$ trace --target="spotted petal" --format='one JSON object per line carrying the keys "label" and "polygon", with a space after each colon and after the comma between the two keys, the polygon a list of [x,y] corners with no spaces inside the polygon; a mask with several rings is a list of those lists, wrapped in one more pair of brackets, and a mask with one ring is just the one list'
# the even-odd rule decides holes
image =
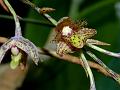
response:
{"label": "spotted petal", "polygon": [[75,34],[71,36],[69,41],[71,45],[75,47],[76,48],[82,48],[84,46],[85,42],[85,40],[83,36],[78,34],[79,35]]}
{"label": "spotted petal", "polygon": [[14,42],[14,40],[10,39],[4,43],[0,48],[0,64],[5,54],[12,46]]}
{"label": "spotted petal", "polygon": [[61,42],[57,43],[57,54],[62,55],[68,53],[73,53],[73,52],[69,46],[65,43],[60,41]]}
{"label": "spotted petal", "polygon": [[90,38],[96,34],[97,32],[95,29],[83,28],[78,31],[79,34],[84,36],[86,39]]}
{"label": "spotted petal", "polygon": [[72,35],[71,36],[69,41],[72,45],[73,46],[77,48],[81,48],[86,44],[86,40],[89,38],[90,38],[96,34],[96,30],[95,29],[83,28],[81,29],[77,32],[76,32]]}
{"label": "spotted petal", "polygon": [[16,46],[27,53],[33,60],[37,66],[39,60],[40,60],[39,50],[37,48],[32,42],[27,39],[26,39],[22,37],[17,40],[16,41]]}

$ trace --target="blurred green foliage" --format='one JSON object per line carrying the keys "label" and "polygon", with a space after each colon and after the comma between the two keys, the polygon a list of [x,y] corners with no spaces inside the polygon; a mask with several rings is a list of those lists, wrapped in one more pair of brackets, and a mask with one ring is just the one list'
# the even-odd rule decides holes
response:
{"label": "blurred green foliage", "polygon": [[[120,51],[120,45],[119,41],[120,37],[119,38],[120,28],[120,22],[116,14],[115,4],[119,1],[117,0],[33,0],[33,2],[37,5],[41,7],[45,6],[54,8],[57,10],[54,12],[49,14],[57,20],[65,16],[69,16],[75,20],[79,19],[86,20],[88,23],[88,27],[94,28],[96,29],[98,33],[94,38],[111,44],[112,45],[107,47],[103,47],[103,48],[116,52]],[[55,58],[53,58],[48,61],[46,61],[42,63],[37,67],[34,65],[30,67],[28,74],[20,90],[27,90],[25,89],[34,90],[89,90],[89,80],[86,76],[84,71],[82,67],[71,63],[58,60],[55,60]],[[36,24],[27,24],[26,22],[25,35],[26,37],[32,41],[37,45],[41,47],[43,47],[48,37],[49,33],[52,29],[51,27]],[[92,69],[95,77],[96,85],[97,90],[120,90],[120,86],[114,80],[99,73],[96,70]],[[99,58],[112,69],[117,72],[120,73],[120,62],[118,59],[104,55],[100,53],[95,52]],[[27,17],[36,19],[41,21],[45,21],[47,22],[48,21],[42,17],[44,16],[39,15],[37,12],[30,8],[29,12]]]}

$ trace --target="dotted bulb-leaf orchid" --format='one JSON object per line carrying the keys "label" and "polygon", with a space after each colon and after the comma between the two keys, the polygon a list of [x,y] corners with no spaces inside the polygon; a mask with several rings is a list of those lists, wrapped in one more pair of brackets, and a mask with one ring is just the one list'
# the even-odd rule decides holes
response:
{"label": "dotted bulb-leaf orchid", "polygon": [[40,60],[39,51],[39,49],[30,41],[22,36],[21,29],[20,25],[19,20],[15,12],[7,0],[4,0],[4,2],[12,14],[14,18],[15,22],[15,36],[10,38],[10,39],[3,44],[0,48],[0,62],[1,62],[6,52],[10,49],[11,49],[11,55],[12,53],[11,57],[12,56],[11,64],[10,65],[12,69],[13,67],[13,69],[21,63],[21,54],[20,50],[24,51],[28,55],[32,58],[35,64],[37,65],[39,60]]}
{"label": "dotted bulb-leaf orchid", "polygon": [[[90,81],[90,90],[96,90],[95,83],[94,79],[93,74],[90,68],[86,58],[84,54],[83,55],[83,50],[98,63],[103,67],[105,68],[108,73],[110,73],[111,76],[119,83],[120,83],[120,76],[116,73],[107,67],[104,63],[85,47],[83,46],[88,46],[101,52],[109,55],[114,56],[118,56],[118,54],[110,52],[100,48],[94,45],[110,45],[110,44],[102,42],[97,40],[91,39],[90,38],[96,34],[97,34],[97,31],[94,29],[87,28],[85,27],[86,23],[85,21],[81,22],[77,22],[71,21],[73,20],[69,17],[63,17],[63,18],[59,20],[55,29],[56,33],[55,40],[57,44],[57,51],[55,52],[61,56],[68,53],[72,53],[76,51],[78,52],[79,50],[80,54],[79,57],[83,64],[83,68],[84,68],[87,75],[88,77],[89,75]],[[107,52],[108,52],[110,53],[108,54]]]}
{"label": "dotted bulb-leaf orchid", "polygon": [[[96,34],[97,33],[95,29],[93,29],[85,28],[84,25],[80,27],[81,26],[77,23],[75,23],[70,19],[72,18],[66,17],[62,18],[58,23],[56,28],[55,29],[55,30],[57,34],[55,38],[55,42],[56,41],[58,42],[57,46],[61,46],[60,45],[59,43],[64,44],[60,42],[63,42],[67,44],[67,46],[72,50],[70,51],[75,51],[81,49],[79,48],[83,48],[83,47],[86,43],[87,42],[89,41],[89,37],[90,38]],[[60,51],[58,50],[57,50],[58,52],[56,53],[60,54],[65,53],[64,49],[61,53],[61,49]]]}

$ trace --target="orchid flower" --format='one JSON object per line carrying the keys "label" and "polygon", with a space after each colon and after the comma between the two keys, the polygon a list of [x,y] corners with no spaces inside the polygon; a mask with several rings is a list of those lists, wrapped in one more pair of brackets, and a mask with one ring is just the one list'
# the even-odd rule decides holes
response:
{"label": "orchid flower", "polygon": [[21,54],[20,50],[21,50],[28,54],[33,60],[36,65],[37,65],[39,60],[40,60],[39,49],[30,41],[22,36],[21,29],[20,25],[19,20],[14,10],[11,6],[7,0],[4,0],[4,2],[12,14],[14,18],[15,22],[15,36],[12,37],[7,41],[0,47],[0,62],[1,62],[6,52],[10,49],[11,49],[11,52],[12,56],[11,54],[12,60],[10,65],[12,69],[13,67],[13,69],[17,67],[21,62]]}
{"label": "orchid flower", "polygon": [[[76,22],[72,21],[72,19],[68,17],[64,17],[57,22],[56,20],[55,20],[49,15],[45,13],[42,13],[44,16],[56,26],[55,31],[56,31],[56,35],[54,40],[56,43],[57,48],[56,49],[56,53],[61,56],[68,53],[80,52],[80,61],[81,59],[83,63],[83,67],[85,70],[88,77],[89,74],[90,80],[90,90],[96,90],[95,85],[95,83],[93,75],[88,63],[84,54],[83,53],[84,50],[89,56],[93,58],[93,60],[102,66],[114,79],[115,80],[120,84],[120,75],[116,73],[110,69],[97,57],[90,51],[86,49],[86,45],[87,46],[98,51],[107,55],[115,57],[120,58],[120,53],[115,53],[101,48],[95,45],[110,45],[110,44],[103,42],[102,42],[98,40],[91,39],[91,37],[98,33],[97,32],[95,29],[86,28],[86,23],[85,21],[81,22]],[[34,8],[39,14],[41,10],[42,12],[42,9],[38,7],[34,4],[32,3],[28,0],[20,0],[23,2],[29,5],[33,8]]]}

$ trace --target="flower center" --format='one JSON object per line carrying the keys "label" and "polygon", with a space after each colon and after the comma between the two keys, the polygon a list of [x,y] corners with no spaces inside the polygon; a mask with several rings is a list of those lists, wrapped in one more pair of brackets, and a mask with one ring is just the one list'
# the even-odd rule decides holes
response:
{"label": "flower center", "polygon": [[72,29],[68,26],[65,26],[64,28],[63,26],[62,35],[67,36],[72,33]]}

